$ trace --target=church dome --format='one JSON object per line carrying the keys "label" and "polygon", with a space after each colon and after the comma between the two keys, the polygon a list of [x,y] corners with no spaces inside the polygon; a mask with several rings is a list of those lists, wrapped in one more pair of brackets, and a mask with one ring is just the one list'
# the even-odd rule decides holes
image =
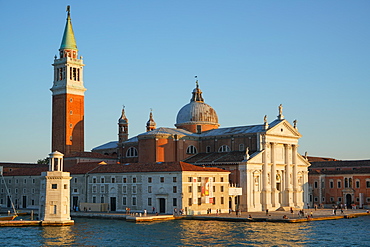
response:
{"label": "church dome", "polygon": [[218,128],[219,124],[218,123],[218,117],[215,110],[209,105],[205,103],[202,97],[202,92],[199,88],[198,81],[196,87],[192,93],[192,97],[189,103],[182,107],[178,113],[175,126],[178,128],[186,129],[192,132],[198,132],[193,129],[198,125],[202,125],[202,131],[211,129]]}

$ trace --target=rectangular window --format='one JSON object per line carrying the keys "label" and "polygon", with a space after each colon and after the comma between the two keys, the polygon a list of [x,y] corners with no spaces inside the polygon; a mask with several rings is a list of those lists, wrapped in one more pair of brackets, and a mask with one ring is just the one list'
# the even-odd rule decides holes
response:
{"label": "rectangular window", "polygon": [[366,187],[369,188],[370,188],[370,181],[366,181]]}
{"label": "rectangular window", "polygon": [[32,179],[32,183],[34,184],[35,183],[35,179]]}
{"label": "rectangular window", "polygon": [[337,187],[340,188],[341,188],[341,180],[338,180],[337,183]]}
{"label": "rectangular window", "polygon": [[330,197],[330,202],[334,202],[334,197]]}
{"label": "rectangular window", "polygon": [[101,186],[101,193],[104,193],[104,186]]}
{"label": "rectangular window", "polygon": [[94,176],[93,181],[94,184],[95,182],[96,184],[97,180]]}
{"label": "rectangular window", "polygon": [[221,182],[224,182],[224,178],[222,177],[220,178]]}
{"label": "rectangular window", "polygon": [[213,197],[213,205],[217,204],[216,203],[216,197]]}
{"label": "rectangular window", "polygon": [[96,203],[96,199],[95,195],[92,199],[92,202],[95,203]]}
{"label": "rectangular window", "polygon": [[92,192],[94,193],[98,192],[97,191],[95,184],[92,188]]}
{"label": "rectangular window", "polygon": [[104,197],[101,197],[101,203],[104,203]]}
{"label": "rectangular window", "polygon": [[74,178],[74,183],[77,183],[78,182],[77,178]]}
{"label": "rectangular window", "polygon": [[17,179],[16,178],[15,183],[18,184],[19,180]]}
{"label": "rectangular window", "polygon": [[26,194],[27,193],[25,187],[23,190],[23,194]]}
{"label": "rectangular window", "polygon": [[127,183],[127,178],[125,176],[123,179],[123,183]]}
{"label": "rectangular window", "polygon": [[148,183],[152,183],[152,177],[148,177]]}
{"label": "rectangular window", "polygon": [[173,206],[177,206],[177,198],[173,198]]}
{"label": "rectangular window", "polygon": [[126,205],[127,203],[127,198],[125,197],[121,198],[123,199],[123,205]]}
{"label": "rectangular window", "polygon": [[35,189],[33,187],[32,192],[33,195],[35,193]]}
{"label": "rectangular window", "polygon": [[221,199],[221,204],[224,204],[224,197],[219,198]]}
{"label": "rectangular window", "polygon": [[133,197],[132,200],[132,205],[136,205],[136,197]]}
{"label": "rectangular window", "polygon": [[152,186],[148,186],[148,193],[152,193]]}
{"label": "rectangular window", "polygon": [[224,192],[224,186],[221,186],[221,192]]}
{"label": "rectangular window", "polygon": [[152,198],[148,198],[148,206],[152,206]]}
{"label": "rectangular window", "polygon": [[200,192],[201,192],[201,186],[197,186],[197,191]]}
{"label": "rectangular window", "polygon": [[201,182],[201,177],[198,177],[197,180],[197,182]]}
{"label": "rectangular window", "polygon": [[101,177],[101,183],[105,183],[105,178],[103,177]]}
{"label": "rectangular window", "polygon": [[318,202],[318,198],[316,197],[314,197],[314,201],[317,202]]}
{"label": "rectangular window", "polygon": [[66,184],[64,184],[64,189],[68,189],[68,185]]}
{"label": "rectangular window", "polygon": [[24,183],[26,184],[27,183],[27,179],[24,179]]}
{"label": "rectangular window", "polygon": [[31,201],[31,205],[35,205],[35,200],[33,198]]}
{"label": "rectangular window", "polygon": [[122,189],[122,193],[126,194],[127,192],[127,186],[123,186]]}
{"label": "rectangular window", "polygon": [[76,193],[78,192],[78,189],[73,189],[73,192]]}
{"label": "rectangular window", "polygon": [[192,198],[188,198],[188,205],[191,206],[192,206]]}
{"label": "rectangular window", "polygon": [[191,193],[192,191],[192,186],[188,186],[188,192]]}
{"label": "rectangular window", "polygon": [[52,189],[57,189],[57,184],[52,184]]}
{"label": "rectangular window", "polygon": [[138,187],[134,186],[132,188],[132,193],[135,194],[137,193],[137,188]]}
{"label": "rectangular window", "polygon": [[177,182],[177,177],[173,177],[173,182]]}
{"label": "rectangular window", "polygon": [[137,180],[136,177],[133,177],[132,179],[133,183],[136,183]]}
{"label": "rectangular window", "polygon": [[111,183],[115,183],[116,179],[115,181],[115,177],[112,177],[111,179]]}
{"label": "rectangular window", "polygon": [[213,192],[216,192],[215,186],[213,186]]}
{"label": "rectangular window", "polygon": [[316,180],[314,183],[314,188],[318,188],[318,182]]}
{"label": "rectangular window", "polygon": [[177,186],[173,186],[173,193],[177,193]]}
{"label": "rectangular window", "polygon": [[201,198],[198,198],[198,205],[201,205]]}
{"label": "rectangular window", "polygon": [[160,177],[160,182],[163,183],[164,183],[164,177]]}
{"label": "rectangular window", "polygon": [[342,201],[342,197],[338,197],[338,201],[341,202]]}
{"label": "rectangular window", "polygon": [[192,182],[192,177],[188,177],[188,182]]}

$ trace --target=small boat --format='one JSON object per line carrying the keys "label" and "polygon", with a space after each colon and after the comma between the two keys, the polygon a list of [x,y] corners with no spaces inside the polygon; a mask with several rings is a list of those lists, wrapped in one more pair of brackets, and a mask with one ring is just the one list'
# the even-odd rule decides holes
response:
{"label": "small boat", "polygon": [[13,220],[18,216],[16,215],[12,215],[10,216],[0,216],[0,221],[9,221]]}

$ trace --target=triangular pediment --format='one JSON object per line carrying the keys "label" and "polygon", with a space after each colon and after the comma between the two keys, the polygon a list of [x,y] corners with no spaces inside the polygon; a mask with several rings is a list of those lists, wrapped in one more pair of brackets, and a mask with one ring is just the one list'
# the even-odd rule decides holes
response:
{"label": "triangular pediment", "polygon": [[300,138],[301,136],[301,135],[296,128],[294,128],[287,120],[283,120],[278,123],[277,123],[269,129],[266,132],[267,135],[281,136],[288,137]]}

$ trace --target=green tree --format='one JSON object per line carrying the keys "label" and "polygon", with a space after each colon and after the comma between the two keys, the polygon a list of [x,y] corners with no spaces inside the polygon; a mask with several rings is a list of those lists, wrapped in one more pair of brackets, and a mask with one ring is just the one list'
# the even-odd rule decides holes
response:
{"label": "green tree", "polygon": [[49,157],[47,157],[43,159],[38,159],[37,162],[37,164],[49,164]]}

